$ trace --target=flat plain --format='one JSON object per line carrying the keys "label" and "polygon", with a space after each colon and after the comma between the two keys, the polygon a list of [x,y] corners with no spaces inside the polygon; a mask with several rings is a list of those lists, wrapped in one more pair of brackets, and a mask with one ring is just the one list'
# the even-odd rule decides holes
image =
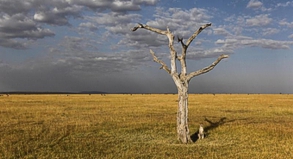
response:
{"label": "flat plain", "polygon": [[[0,158],[293,158],[293,95],[281,94],[203,94],[189,94],[189,125],[194,143],[190,144],[181,144],[177,141],[176,130],[177,94],[107,94],[105,95],[20,95],[0,96]],[[205,126],[206,138],[202,140],[196,140],[196,133],[201,123]]]}

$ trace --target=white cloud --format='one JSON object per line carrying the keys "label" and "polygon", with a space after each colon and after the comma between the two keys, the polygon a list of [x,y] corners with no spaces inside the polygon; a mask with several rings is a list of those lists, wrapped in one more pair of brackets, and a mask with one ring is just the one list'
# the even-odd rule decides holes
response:
{"label": "white cloud", "polygon": [[270,24],[273,20],[274,19],[267,17],[270,15],[266,14],[260,14],[262,15],[258,15],[254,17],[247,19],[246,20],[246,24],[249,26],[265,26]]}
{"label": "white cloud", "polygon": [[224,47],[228,47],[234,50],[245,46],[254,47],[259,47],[267,49],[289,49],[292,44],[293,46],[293,41],[281,41],[269,39],[254,39],[250,37],[244,37],[246,38],[235,36],[234,37],[230,37],[224,40],[225,39],[219,39],[214,43],[218,44],[222,44]]}
{"label": "white cloud", "polygon": [[264,28],[263,31],[262,35],[265,36],[267,36],[279,33],[281,31],[279,29],[273,28]]}
{"label": "white cloud", "polygon": [[115,12],[119,12],[121,13],[131,11],[136,11],[141,10],[141,5],[153,5],[157,4],[158,0],[134,0],[130,1],[120,0],[65,0],[69,3],[73,5],[77,5],[82,6],[89,8],[93,10],[106,10],[108,9]]}
{"label": "white cloud", "polygon": [[292,45],[293,45],[293,41],[280,41],[268,39],[256,39],[252,40],[247,40],[241,41],[242,46],[243,45],[246,45],[254,47],[260,47],[270,49],[289,49],[291,44]]}
{"label": "white cloud", "polygon": [[38,21],[42,21],[45,20],[45,15],[42,13],[35,13],[34,18],[34,20]]}
{"label": "white cloud", "polygon": [[293,22],[287,22],[286,19],[283,19],[278,23],[282,26],[286,26],[290,28],[293,28]]}
{"label": "white cloud", "polygon": [[[166,30],[167,25],[171,31],[175,33],[174,34],[184,38],[185,39],[190,37],[191,35],[195,30],[195,28],[199,28],[202,25],[206,23],[210,23],[210,21],[209,21],[212,17],[209,13],[209,11],[205,9],[198,8],[194,8],[187,10],[182,9],[178,8],[170,8],[167,10],[162,9],[164,8],[157,8],[156,13],[154,16],[157,17],[153,20],[149,20],[146,24],[159,29]],[[207,29],[204,31],[206,32],[209,30]]]}
{"label": "white cloud", "polygon": [[96,15],[89,17],[86,18],[91,21],[100,25],[112,26],[121,25],[127,24],[140,19],[141,15],[137,14],[119,14],[111,12],[112,13],[97,13]]}
{"label": "white cloud", "polygon": [[288,1],[285,3],[279,3],[275,6],[278,7],[285,7],[292,6],[293,4],[293,2],[292,1]]}
{"label": "white cloud", "polygon": [[218,35],[222,35],[227,36],[232,34],[228,32],[225,28],[219,27],[220,28],[215,28],[213,29],[214,33],[214,34]]}
{"label": "white cloud", "polygon": [[94,31],[98,30],[98,27],[94,24],[90,22],[85,22],[87,23],[81,23],[79,26],[79,27],[82,31],[84,28],[88,28],[89,30],[94,32]]}
{"label": "white cloud", "polygon": [[133,1],[123,1],[115,0],[112,5],[112,10],[115,11],[121,12],[126,11],[137,11],[141,9],[140,6],[141,5],[134,4]]}
{"label": "white cloud", "polygon": [[82,10],[82,7],[80,6],[75,5],[71,6],[66,6],[58,8],[56,7],[49,8],[45,9],[41,9],[35,13],[34,17],[33,17],[35,21],[49,24],[54,25],[69,25],[69,17],[73,17],[75,18],[80,17],[80,14]]}
{"label": "white cloud", "polygon": [[248,4],[247,3],[247,8],[253,9],[256,10],[260,10],[264,12],[268,12],[274,10],[272,8],[268,8],[264,7],[264,4],[258,0],[250,0]]}
{"label": "white cloud", "polygon": [[250,0],[248,4],[247,3],[247,8],[253,8],[253,9],[262,7],[263,3],[257,0]]}
{"label": "white cloud", "polygon": [[139,4],[150,5],[154,5],[159,1],[157,0],[137,0],[133,1],[134,3]]}

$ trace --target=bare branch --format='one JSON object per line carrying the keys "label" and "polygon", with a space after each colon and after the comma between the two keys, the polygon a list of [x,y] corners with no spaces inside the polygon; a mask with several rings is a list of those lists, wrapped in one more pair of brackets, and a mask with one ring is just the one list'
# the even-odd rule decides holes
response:
{"label": "bare branch", "polygon": [[202,26],[195,32],[194,33],[187,41],[186,46],[188,47],[190,44],[201,31],[210,26],[211,26],[211,23],[207,24],[206,24]]}
{"label": "bare branch", "polygon": [[139,24],[131,30],[134,31],[135,31],[139,28],[143,28],[143,25],[141,23],[137,23]]}
{"label": "bare branch", "polygon": [[165,31],[155,28],[151,27],[147,25],[145,25],[138,23],[138,25],[131,30],[134,31],[135,31],[140,28],[144,28],[145,29],[159,34],[166,35],[167,33],[167,31]]}
{"label": "bare branch", "polygon": [[179,38],[178,36],[178,42],[181,42],[182,47],[182,51],[181,56],[178,56],[178,60],[180,61],[181,65],[181,74],[186,75],[186,70],[187,72],[186,65],[186,54],[187,46],[184,44],[183,39],[184,38]]}
{"label": "bare branch", "polygon": [[170,70],[167,66],[163,61],[159,60],[158,59],[152,51],[151,52],[152,56],[153,54],[154,61],[162,65],[162,69],[166,70],[169,74],[173,74],[177,72],[176,64],[176,60],[177,54],[173,45],[174,37],[174,36],[170,31],[168,27],[167,28],[164,32],[164,30],[162,30],[148,26],[149,25],[144,25],[139,23],[137,26],[132,29],[132,31],[136,31],[137,29],[142,28],[159,34],[166,35],[168,37],[169,41],[169,45],[171,57],[171,72]]}
{"label": "bare branch", "polygon": [[181,42],[182,47],[185,48],[186,46],[183,41],[183,38],[179,38],[178,36],[178,42]]}
{"label": "bare branch", "polygon": [[189,74],[188,73],[187,79],[188,81],[192,79],[190,78],[192,78],[199,75],[206,73],[212,70],[222,59],[230,57],[227,55],[221,55],[221,57],[220,55],[216,61],[215,61],[209,66],[197,71],[193,72]]}
{"label": "bare branch", "polygon": [[160,69],[164,69],[167,73],[171,74],[171,71],[166,64],[162,61],[158,59],[158,58],[152,50],[150,50],[151,55],[152,53],[153,59],[154,61],[162,65],[160,68]]}

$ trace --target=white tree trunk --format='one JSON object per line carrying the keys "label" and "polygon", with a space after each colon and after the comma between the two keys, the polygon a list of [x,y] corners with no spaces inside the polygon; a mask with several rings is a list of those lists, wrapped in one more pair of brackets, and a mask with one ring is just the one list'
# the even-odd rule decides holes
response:
{"label": "white tree trunk", "polygon": [[188,85],[186,86],[183,85],[181,90],[178,90],[178,104],[177,121],[177,128],[178,140],[179,140],[183,143],[191,143],[192,141],[190,137],[190,133],[188,125],[188,89]]}

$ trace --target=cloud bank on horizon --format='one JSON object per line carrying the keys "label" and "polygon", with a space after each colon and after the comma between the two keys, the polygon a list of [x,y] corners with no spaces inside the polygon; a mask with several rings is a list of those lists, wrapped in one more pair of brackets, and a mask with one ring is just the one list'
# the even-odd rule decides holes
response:
{"label": "cloud bank on horizon", "polygon": [[[130,29],[138,23],[142,23],[165,30],[167,25],[176,36],[186,39],[203,24],[212,22],[212,27],[205,30],[197,37],[189,49],[188,56],[190,60],[189,68],[190,72],[195,68],[208,65],[220,54],[228,54],[233,55],[213,74],[202,77],[190,88],[197,92],[235,92],[270,93],[287,92],[292,93],[293,67],[289,64],[293,57],[291,50],[293,43],[293,20],[292,13],[293,1],[286,1],[234,0],[228,2],[207,0],[186,1],[140,0],[11,0],[0,0],[0,91],[75,91],[94,90],[114,92],[174,92],[174,87],[171,80],[165,72],[157,70],[157,65],[153,63],[148,49],[153,49],[162,59],[168,62],[168,50],[166,37],[142,30],[132,33]],[[221,71],[230,72],[223,75]]]}

